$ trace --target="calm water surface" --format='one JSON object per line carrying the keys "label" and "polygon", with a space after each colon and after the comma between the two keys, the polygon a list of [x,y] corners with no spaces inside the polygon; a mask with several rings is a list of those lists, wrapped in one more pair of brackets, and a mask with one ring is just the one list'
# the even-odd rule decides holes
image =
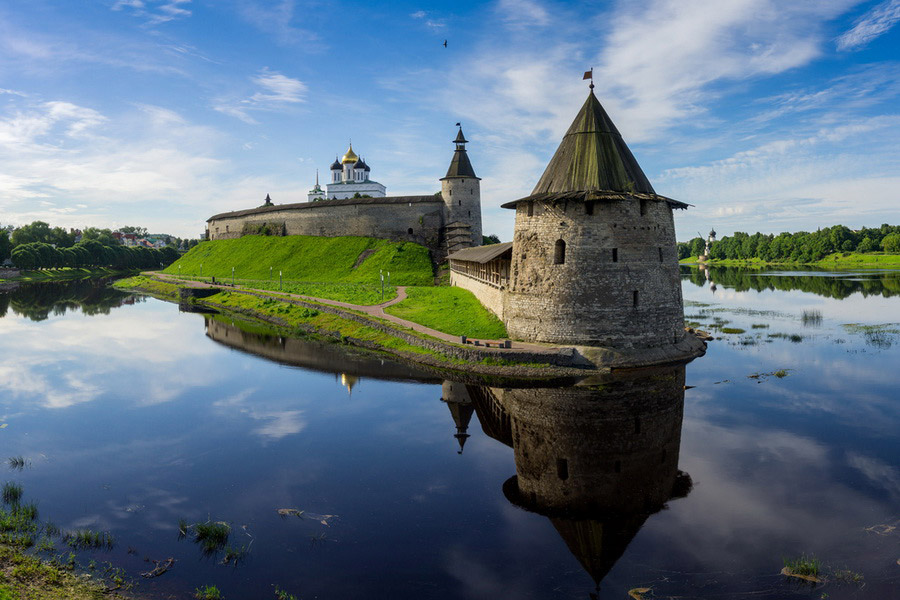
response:
{"label": "calm water surface", "polygon": [[[180,312],[173,304],[121,294],[94,282],[26,287],[0,295],[0,458],[26,456],[29,467],[5,472],[0,479],[19,482],[46,518],[66,529],[109,530],[116,538],[114,550],[81,554],[80,561],[110,561],[138,579],[138,591],[155,598],[187,598],[197,586],[217,584],[228,599],[274,598],[275,585],[302,598],[589,598],[625,598],[632,588],[651,587],[653,597],[897,598],[900,585],[900,281],[896,272],[760,272],[683,270],[686,319],[716,336],[705,356],[684,367],[629,374],[566,389],[492,388],[445,381],[432,373],[344,351],[332,345],[281,338],[230,320]],[[232,546],[250,548],[246,558],[235,567],[178,535],[178,520],[230,522]],[[816,586],[779,576],[784,558],[815,553],[828,571],[849,570],[863,575],[863,584],[830,581]],[[176,558],[174,569],[153,580],[139,577],[159,559]],[[301,516],[279,516],[278,508],[304,511]]]}

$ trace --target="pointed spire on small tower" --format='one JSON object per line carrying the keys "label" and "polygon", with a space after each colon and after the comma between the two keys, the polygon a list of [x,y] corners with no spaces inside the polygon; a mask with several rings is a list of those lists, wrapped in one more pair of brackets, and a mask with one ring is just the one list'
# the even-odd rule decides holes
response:
{"label": "pointed spire on small tower", "polygon": [[459,127],[457,136],[454,140],[455,146],[455,151],[449,168],[445,178],[458,177],[468,177],[475,178],[476,176],[466,151],[465,144],[468,143],[462,131],[460,122],[455,125]]}
{"label": "pointed spire on small tower", "polygon": [[272,206],[273,204],[269,194],[267,193],[264,204],[264,206]]}

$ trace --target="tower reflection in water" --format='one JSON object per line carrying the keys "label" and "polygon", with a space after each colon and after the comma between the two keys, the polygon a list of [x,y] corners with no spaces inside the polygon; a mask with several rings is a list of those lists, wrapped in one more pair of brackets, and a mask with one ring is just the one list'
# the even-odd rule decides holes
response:
{"label": "tower reflection in water", "polygon": [[595,384],[560,388],[496,388],[444,382],[442,400],[449,404],[461,453],[473,412],[486,435],[514,449],[516,473],[503,483],[503,493],[511,503],[523,509],[548,517],[570,550],[598,586],[623,553],[648,518],[665,507],[670,500],[686,496],[693,486],[689,475],[678,468],[684,397],[685,367],[681,366],[611,376]]}
{"label": "tower reflection in water", "polygon": [[[441,398],[454,418],[457,452],[462,453],[475,415],[486,435],[514,449],[516,474],[501,483],[505,496],[515,506],[547,517],[597,586],[617,562],[647,519],[672,500],[689,494],[692,479],[678,468],[684,397],[685,367],[675,367],[619,373],[574,386],[551,388],[496,388],[443,380]],[[278,336],[249,329],[220,316],[205,316],[206,334],[218,343],[288,365],[334,374],[349,394],[362,378],[438,383],[434,373],[364,354],[348,354],[343,348],[323,342]]]}

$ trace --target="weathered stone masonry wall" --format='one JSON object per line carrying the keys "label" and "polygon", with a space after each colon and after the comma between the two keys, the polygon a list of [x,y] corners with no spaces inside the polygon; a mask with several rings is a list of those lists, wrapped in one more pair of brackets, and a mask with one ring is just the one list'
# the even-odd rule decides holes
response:
{"label": "weathered stone masonry wall", "polygon": [[347,201],[327,201],[276,206],[213,216],[208,222],[209,240],[232,239],[241,236],[245,223],[285,223],[285,235],[307,235],[328,237],[345,236],[363,236],[418,243],[438,253],[442,245],[441,230],[444,224],[444,204],[440,196],[423,197],[367,199],[355,203]]}
{"label": "weathered stone masonry wall", "polygon": [[[579,201],[538,202],[517,204],[510,289],[507,293],[504,315],[510,337],[537,341],[639,349],[671,345],[683,337],[683,313],[672,210],[666,202],[631,199],[620,201],[599,201],[591,204]],[[556,247],[559,241],[565,244],[563,263],[557,264]]]}

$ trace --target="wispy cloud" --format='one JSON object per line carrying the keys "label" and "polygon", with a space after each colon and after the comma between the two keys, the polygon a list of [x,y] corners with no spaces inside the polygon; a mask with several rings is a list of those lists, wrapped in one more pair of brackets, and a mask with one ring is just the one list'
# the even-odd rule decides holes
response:
{"label": "wispy cloud", "polygon": [[426,26],[435,31],[439,30],[445,27],[446,23],[442,20],[437,19],[429,16],[429,13],[423,10],[419,10],[410,14],[410,17],[417,20],[421,20]]}
{"label": "wispy cloud", "polygon": [[305,102],[308,89],[305,83],[277,72],[264,68],[260,73],[250,80],[261,90],[255,92],[248,98],[236,101],[220,100],[214,105],[214,109],[225,114],[238,118],[250,124],[259,123],[251,116],[249,111],[268,111],[279,110],[287,106]]}
{"label": "wispy cloud", "polygon": [[190,4],[191,0],[118,0],[111,6],[112,10],[117,11],[127,10],[136,16],[142,18],[149,25],[157,25],[178,19],[190,17],[193,13],[185,7]]}
{"label": "wispy cloud", "polygon": [[279,45],[288,46],[306,44],[309,49],[321,48],[321,40],[314,30],[296,25],[296,0],[257,1],[249,0],[238,0],[237,9],[239,15],[248,23],[255,27],[266,35],[272,37]]}
{"label": "wispy cloud", "polygon": [[496,9],[502,20],[512,29],[526,29],[534,27],[542,27],[550,24],[550,16],[548,10],[538,2],[534,0],[500,0],[497,5]]}
{"label": "wispy cloud", "polygon": [[852,28],[836,39],[838,50],[847,51],[860,49],[892,28],[900,19],[900,0],[885,0],[857,19]]}

